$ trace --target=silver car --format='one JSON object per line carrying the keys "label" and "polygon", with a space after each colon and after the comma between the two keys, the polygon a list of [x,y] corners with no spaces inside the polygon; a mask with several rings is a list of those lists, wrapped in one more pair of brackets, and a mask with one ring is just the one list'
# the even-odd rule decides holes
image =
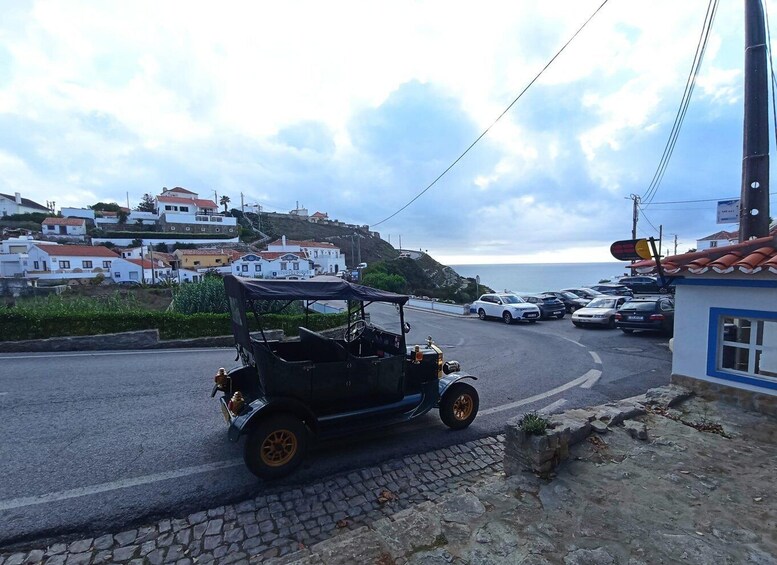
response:
{"label": "silver car", "polygon": [[477,300],[471,304],[471,311],[475,311],[481,320],[485,320],[489,317],[501,318],[506,324],[510,324],[514,321],[527,321],[532,323],[539,319],[541,314],[539,309],[536,305],[528,303],[515,294],[505,293],[497,294],[484,294]]}
{"label": "silver car", "polygon": [[615,328],[615,312],[629,299],[628,297],[608,296],[603,296],[594,299],[585,307],[575,311],[572,315],[572,322],[576,327],[591,326],[599,326]]}

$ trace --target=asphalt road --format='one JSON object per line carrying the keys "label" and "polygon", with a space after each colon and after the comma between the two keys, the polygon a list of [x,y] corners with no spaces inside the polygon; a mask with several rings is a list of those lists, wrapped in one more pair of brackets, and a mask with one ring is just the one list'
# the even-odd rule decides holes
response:
{"label": "asphalt road", "polygon": [[[64,534],[114,531],[155,517],[175,516],[240,500],[263,491],[289,488],[335,473],[372,465],[400,455],[422,452],[500,432],[508,419],[533,410],[559,411],[635,395],[668,382],[671,364],[666,336],[626,335],[617,330],[574,329],[568,318],[529,325],[449,317],[411,309],[405,316],[413,328],[407,340],[420,344],[430,334],[448,358],[460,361],[463,369],[477,376],[481,413],[469,429],[453,433],[440,422],[436,410],[404,426],[317,445],[298,472],[280,482],[265,484],[253,477],[242,463],[242,444],[230,444],[216,400],[209,397],[216,368],[233,366],[234,351],[228,349],[36,354],[5,354],[0,357],[0,491],[0,547],[35,538]],[[373,318],[378,324],[394,316],[392,307],[373,308]]]}

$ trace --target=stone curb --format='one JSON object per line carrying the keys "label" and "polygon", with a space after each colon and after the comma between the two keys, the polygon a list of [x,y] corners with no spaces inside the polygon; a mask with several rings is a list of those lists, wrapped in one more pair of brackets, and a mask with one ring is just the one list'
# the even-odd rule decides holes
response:
{"label": "stone curb", "polygon": [[[271,489],[254,499],[141,526],[117,533],[106,533],[82,539],[69,539],[47,545],[25,544],[24,548],[11,552],[0,552],[0,565],[24,565],[34,563],[54,565],[117,563],[135,565],[172,563],[176,564],[254,562],[280,558],[316,546],[339,532],[350,532],[364,536],[362,549],[374,548],[373,535],[365,535],[363,528],[404,510],[413,514],[420,504],[460,491],[483,479],[501,472],[504,436],[498,435],[417,455],[411,455],[375,466],[333,476],[314,484]],[[358,558],[349,562],[365,562]]]}

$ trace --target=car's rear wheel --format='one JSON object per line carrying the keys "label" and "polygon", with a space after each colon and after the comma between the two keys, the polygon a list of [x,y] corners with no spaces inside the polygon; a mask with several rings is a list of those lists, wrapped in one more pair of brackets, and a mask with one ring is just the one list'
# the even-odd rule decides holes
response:
{"label": "car's rear wheel", "polygon": [[484,310],[482,308],[478,310],[478,315],[479,319],[484,320],[486,319],[486,315]]}
{"label": "car's rear wheel", "polygon": [[614,329],[616,326],[616,322],[614,316],[611,316],[608,321],[608,326],[606,326],[610,329]]}
{"label": "car's rear wheel", "polygon": [[471,385],[464,383],[456,383],[446,391],[441,400],[439,410],[441,419],[445,425],[452,429],[463,429],[469,426],[476,417],[479,407],[479,396],[476,389]]}
{"label": "car's rear wheel", "polygon": [[634,330],[632,329],[621,328],[623,333],[628,334],[633,334]]}
{"label": "car's rear wheel", "polygon": [[244,461],[251,472],[258,477],[264,479],[274,479],[291,473],[303,460],[307,447],[308,433],[304,423],[294,416],[289,414],[272,415],[261,421],[252,429],[246,440],[244,452]]}
{"label": "car's rear wheel", "polygon": [[502,316],[504,323],[509,325],[513,323],[513,318],[510,312],[505,311]]}

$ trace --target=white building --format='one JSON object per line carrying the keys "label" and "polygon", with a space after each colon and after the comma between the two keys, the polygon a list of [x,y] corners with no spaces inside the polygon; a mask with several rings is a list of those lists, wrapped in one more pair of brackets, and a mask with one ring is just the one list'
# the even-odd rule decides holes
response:
{"label": "white building", "polygon": [[[675,318],[673,351],[672,380],[703,393],[713,393],[736,398],[742,403],[760,409],[770,405],[777,415],[777,234],[737,244],[669,257],[661,261],[666,275],[683,277],[676,281]],[[633,264],[638,273],[655,272],[652,260]]]}
{"label": "white building", "polygon": [[318,242],[306,240],[301,241],[293,240],[287,240],[284,235],[282,238],[274,241],[268,245],[267,251],[272,252],[304,252],[307,256],[314,264],[315,274],[334,274],[339,272],[345,270],[345,256],[338,247],[331,243],[327,242]]}
{"label": "white building", "polygon": [[99,246],[65,245],[50,246],[37,243],[29,248],[25,272],[25,277],[39,279],[84,279],[93,278],[101,274],[107,278],[110,277],[112,261],[118,258],[117,254],[108,248]]}
{"label": "white building", "polygon": [[313,277],[316,273],[312,263],[305,252],[300,251],[294,252],[280,252],[264,251],[259,253],[247,254],[234,261],[231,266],[233,275],[251,278],[284,279],[304,279]]}
{"label": "white building", "polygon": [[739,235],[738,232],[733,232],[722,230],[720,231],[697,240],[696,250],[700,251],[711,248],[728,246],[737,243]]}
{"label": "white building", "polygon": [[52,242],[36,240],[31,237],[20,237],[18,238],[10,238],[6,240],[0,240],[0,277],[23,277],[27,266],[28,254],[29,249],[34,245],[47,246],[55,246],[59,244]]}
{"label": "white building", "polygon": [[94,210],[87,208],[74,208],[64,207],[60,209],[61,216],[68,218],[82,218],[94,221],[96,216]]}
{"label": "white building", "polygon": [[86,224],[86,220],[82,218],[70,217],[66,218],[48,217],[42,223],[42,234],[47,237],[63,239],[67,239],[84,240],[87,233]]}
{"label": "white building", "polygon": [[26,198],[23,198],[18,191],[13,195],[0,193],[0,217],[17,214],[34,213],[50,213],[51,211],[46,207]]}
{"label": "white building", "polygon": [[146,284],[156,284],[171,279],[173,275],[171,268],[160,261],[153,262],[148,259],[131,259],[117,258],[112,261],[111,270],[111,277],[115,283],[135,282]]}
{"label": "white building", "polygon": [[166,213],[196,214],[201,215],[215,214],[218,209],[217,205],[214,201],[207,199],[200,199],[198,194],[181,187],[177,187],[172,189],[163,189],[163,193],[155,197],[155,204],[157,209],[157,213],[161,216]]}

